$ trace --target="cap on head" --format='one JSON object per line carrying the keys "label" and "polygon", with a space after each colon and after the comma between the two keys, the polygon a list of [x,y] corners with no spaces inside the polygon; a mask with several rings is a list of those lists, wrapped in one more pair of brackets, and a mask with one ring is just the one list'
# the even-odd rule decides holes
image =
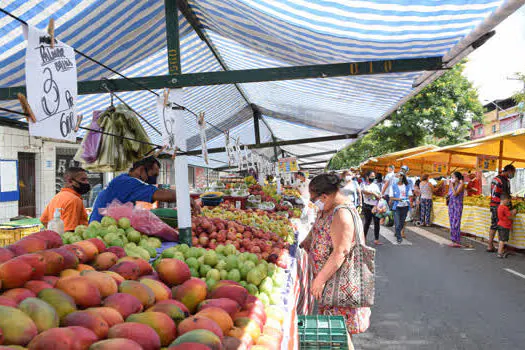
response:
{"label": "cap on head", "polygon": [[408,166],[404,165],[401,167],[401,173],[406,174],[407,174],[409,170]]}

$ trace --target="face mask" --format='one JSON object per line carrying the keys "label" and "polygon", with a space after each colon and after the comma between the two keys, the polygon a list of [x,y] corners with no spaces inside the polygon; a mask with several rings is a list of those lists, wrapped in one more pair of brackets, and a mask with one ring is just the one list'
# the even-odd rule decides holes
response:
{"label": "face mask", "polygon": [[148,178],[146,182],[147,183],[151,185],[156,185],[157,183],[157,177],[155,176],[148,176]]}
{"label": "face mask", "polygon": [[513,179],[515,175],[514,173],[510,173],[508,176],[509,179]]}
{"label": "face mask", "polygon": [[375,181],[375,177],[370,177],[369,180],[369,182],[374,182]]}
{"label": "face mask", "polygon": [[352,177],[350,176],[346,176],[345,179],[347,181],[351,181],[352,179]]}
{"label": "face mask", "polygon": [[314,205],[318,207],[319,210],[323,211],[324,207],[324,203],[319,199],[315,201],[314,204]]}
{"label": "face mask", "polygon": [[453,177],[451,180],[452,183],[455,183],[456,181],[455,177],[454,179]]}
{"label": "face mask", "polygon": [[73,185],[73,189],[78,193],[81,195],[88,193],[91,189],[91,187],[89,183],[83,183],[77,182],[78,186]]}
{"label": "face mask", "polygon": [[156,185],[157,183],[157,176],[152,176],[148,175],[148,171],[146,168],[146,172],[147,178],[145,182],[151,185]]}

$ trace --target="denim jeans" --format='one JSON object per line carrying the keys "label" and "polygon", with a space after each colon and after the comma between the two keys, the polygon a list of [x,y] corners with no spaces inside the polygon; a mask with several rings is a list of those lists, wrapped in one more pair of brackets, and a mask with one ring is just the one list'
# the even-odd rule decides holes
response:
{"label": "denim jeans", "polygon": [[399,207],[399,206],[395,209],[394,213],[395,231],[395,235],[398,241],[402,240],[401,232],[404,227],[408,212],[409,208],[409,206]]}

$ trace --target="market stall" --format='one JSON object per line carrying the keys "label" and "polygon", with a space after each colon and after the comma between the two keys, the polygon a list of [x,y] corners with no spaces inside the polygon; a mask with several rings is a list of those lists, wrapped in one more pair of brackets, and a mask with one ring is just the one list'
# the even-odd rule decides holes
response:
{"label": "market stall", "polygon": [[379,173],[386,174],[390,165],[394,165],[396,169],[400,169],[401,166],[405,165],[410,168],[410,174],[415,176],[421,174],[423,170],[420,163],[411,161],[408,159],[401,161],[399,159],[412,155],[427,151],[434,150],[439,147],[432,145],[427,146],[422,146],[396,152],[370,158],[359,165],[361,172],[364,173],[367,171],[374,171]]}
{"label": "market stall", "polygon": [[[461,223],[461,231],[481,238],[488,239],[491,220],[491,214],[488,207],[470,206],[464,205]],[[525,213],[518,213],[513,221],[513,227],[508,244],[513,247],[521,249],[525,249]],[[434,200],[433,205],[433,216],[432,223],[446,228],[450,228],[448,212],[448,208],[443,200],[440,201]],[[498,239],[497,234],[495,239]]]}
{"label": "market stall", "polygon": [[[425,167],[436,169],[443,175],[449,175],[455,171],[465,172],[470,171],[476,172],[501,170],[504,165],[512,164],[517,168],[525,168],[525,128],[516,131],[500,134],[455,145],[443,147],[400,158],[400,161],[407,161],[418,162]],[[473,197],[465,197],[461,231],[483,238],[488,238],[490,225],[490,212],[488,208],[490,197],[477,196]],[[518,206],[519,213],[516,217],[509,245],[519,248],[525,248],[524,213],[520,199],[514,198],[514,204]],[[449,228],[448,209],[444,202],[445,191],[440,191],[441,197],[434,198],[433,211],[433,224]]]}
{"label": "market stall", "polygon": [[409,161],[420,164],[431,172],[431,169],[439,169],[439,173],[443,175],[447,175],[455,171],[471,170],[488,171],[501,170],[505,164],[512,164],[517,168],[525,168],[525,129],[520,129],[515,131],[498,134],[483,138],[458,144],[425,151],[400,158],[400,162]]}

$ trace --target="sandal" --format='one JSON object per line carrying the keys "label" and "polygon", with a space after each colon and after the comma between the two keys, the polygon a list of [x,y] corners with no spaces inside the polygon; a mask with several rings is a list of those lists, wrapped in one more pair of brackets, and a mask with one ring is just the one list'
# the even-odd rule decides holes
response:
{"label": "sandal", "polygon": [[497,254],[496,256],[497,258],[502,259],[507,258],[507,256],[504,252],[504,254]]}
{"label": "sandal", "polygon": [[449,244],[448,246],[452,248],[462,248],[462,245],[454,242],[454,243]]}
{"label": "sandal", "polygon": [[496,251],[496,249],[494,248],[490,248],[492,249],[488,248],[487,247],[486,252],[491,253],[497,252]]}
{"label": "sandal", "polygon": [[384,243],[380,241],[374,241],[374,244],[378,246],[385,244]]}

